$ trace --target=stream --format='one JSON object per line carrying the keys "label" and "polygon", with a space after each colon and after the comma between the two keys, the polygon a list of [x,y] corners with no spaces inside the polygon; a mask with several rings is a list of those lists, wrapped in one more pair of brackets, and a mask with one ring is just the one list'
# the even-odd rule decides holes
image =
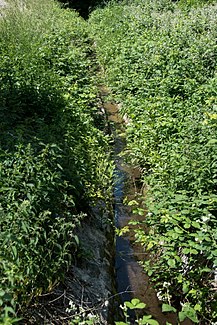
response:
{"label": "stream", "polygon": [[[173,325],[178,324],[177,315],[173,313],[162,313],[161,304],[157,297],[157,295],[150,283],[149,277],[144,271],[142,267],[138,262],[139,259],[144,259],[147,255],[141,246],[134,243],[134,232],[133,227],[129,227],[129,232],[121,236],[116,236],[116,250],[115,265],[117,294],[118,292],[122,305],[124,301],[128,301],[135,297],[146,304],[145,312],[152,315],[153,318],[158,321],[160,325],[165,325],[167,322]],[[114,199],[115,227],[120,229],[128,225],[129,221],[136,218],[127,205],[123,203],[125,196],[130,194],[130,198],[134,199],[137,191],[141,191],[136,186],[136,180],[140,178],[140,173],[139,169],[130,167],[125,164],[123,159],[120,155],[125,146],[124,131],[124,126],[125,122],[119,114],[119,108],[118,104],[106,100],[106,96],[108,95],[108,91],[106,88],[102,87],[100,91],[104,109],[107,115],[114,141],[114,148],[115,170],[114,176],[115,180]],[[131,324],[135,324],[135,313],[129,313]],[[181,325],[188,325],[193,324],[189,321],[183,321]],[[140,220],[145,218],[145,216],[139,216]]]}

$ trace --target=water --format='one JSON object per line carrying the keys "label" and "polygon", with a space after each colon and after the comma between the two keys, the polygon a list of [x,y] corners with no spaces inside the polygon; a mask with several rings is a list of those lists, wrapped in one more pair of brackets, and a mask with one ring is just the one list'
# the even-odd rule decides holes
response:
{"label": "water", "polygon": [[[122,236],[116,236],[116,252],[115,265],[117,289],[121,302],[128,301],[135,297],[139,299],[147,305],[145,311],[150,314],[158,321],[160,325],[165,325],[167,322],[173,325],[178,324],[177,315],[173,313],[163,314],[161,310],[161,305],[158,299],[155,291],[151,285],[149,278],[138,262],[138,259],[144,259],[148,257],[140,245],[132,245],[134,234],[133,227],[129,227],[129,232]],[[112,102],[107,102],[103,100],[108,93],[107,89],[103,87],[100,90],[104,108],[108,117],[109,123],[110,123],[114,139],[114,157],[116,165],[114,176],[115,180],[114,199],[115,226],[120,229],[128,225],[129,220],[136,218],[132,214],[128,206],[123,203],[125,196],[130,193],[131,198],[133,199],[138,189],[136,187],[136,178],[139,178],[141,172],[136,168],[132,168],[126,165],[123,160],[119,155],[126,145],[123,136],[125,123],[119,114],[119,106]],[[135,324],[135,314],[131,311],[130,316],[131,324]],[[183,325],[189,325],[193,323],[186,321],[181,323]]]}

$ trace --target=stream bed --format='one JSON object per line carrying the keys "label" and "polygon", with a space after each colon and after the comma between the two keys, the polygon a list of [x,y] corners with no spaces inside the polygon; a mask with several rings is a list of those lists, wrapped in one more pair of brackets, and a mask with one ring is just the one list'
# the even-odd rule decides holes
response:
{"label": "stream bed", "polygon": [[[144,259],[147,255],[141,246],[135,244],[133,227],[129,227],[129,231],[125,234],[121,236],[116,235],[116,253],[115,262],[116,282],[117,292],[119,295],[121,303],[131,300],[133,298],[137,298],[146,304],[145,312],[152,315],[154,319],[158,321],[160,325],[164,325],[168,323],[175,325],[178,324],[177,315],[173,313],[162,313],[161,304],[153,287],[151,286],[149,278],[138,261]],[[136,218],[132,213],[129,207],[123,202],[125,197],[130,193],[131,199],[135,198],[136,193],[141,190],[135,185],[140,176],[140,172],[138,168],[132,168],[127,166],[120,154],[125,147],[124,130],[125,121],[121,117],[119,113],[119,105],[110,101],[105,101],[108,94],[108,90],[102,86],[101,91],[101,98],[104,99],[103,106],[107,116],[110,129],[114,139],[114,149],[115,171],[114,176],[115,180],[114,201],[115,227],[120,229],[128,225],[129,221]],[[135,324],[135,314],[131,312],[130,316],[131,324]],[[189,325],[193,323],[188,321],[183,321],[181,325]],[[142,216],[143,220],[146,217]],[[141,222],[141,215],[139,217]]]}

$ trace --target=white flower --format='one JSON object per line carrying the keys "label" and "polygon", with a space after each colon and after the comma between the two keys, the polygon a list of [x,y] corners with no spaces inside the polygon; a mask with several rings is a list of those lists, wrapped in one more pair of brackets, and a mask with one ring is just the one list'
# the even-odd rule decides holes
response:
{"label": "white flower", "polygon": [[209,220],[210,218],[207,216],[202,216],[202,221],[205,222]]}
{"label": "white flower", "polygon": [[157,297],[159,300],[163,300],[162,291],[158,291],[157,293]]}

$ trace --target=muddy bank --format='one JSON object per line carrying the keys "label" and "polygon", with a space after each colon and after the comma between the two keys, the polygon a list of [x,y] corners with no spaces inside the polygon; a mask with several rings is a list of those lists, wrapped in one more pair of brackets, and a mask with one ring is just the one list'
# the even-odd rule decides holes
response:
{"label": "muddy bank", "polygon": [[102,325],[108,325],[113,324],[111,319],[114,291],[114,276],[113,267],[114,263],[113,236],[113,232],[109,214],[105,210],[102,203],[96,207],[92,208],[90,214],[85,220],[77,233],[80,244],[75,259],[75,263],[70,268],[65,276],[65,280],[50,292],[40,296],[26,310],[22,324],[40,324],[59,325],[68,324],[77,317],[80,317],[80,323],[84,319],[95,317],[95,324]]}

